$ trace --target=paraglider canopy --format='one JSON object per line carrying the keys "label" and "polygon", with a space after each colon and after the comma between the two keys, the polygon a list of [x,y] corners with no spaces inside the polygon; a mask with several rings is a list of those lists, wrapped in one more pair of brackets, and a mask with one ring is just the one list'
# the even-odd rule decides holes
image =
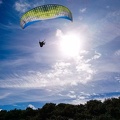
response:
{"label": "paraglider canopy", "polygon": [[62,18],[67,19],[71,21],[73,20],[71,11],[66,7],[62,5],[54,4],[46,4],[48,5],[44,5],[36,7],[30,10],[23,14],[22,18],[21,16],[20,24],[23,29],[32,24],[39,21],[44,20],[56,18]]}

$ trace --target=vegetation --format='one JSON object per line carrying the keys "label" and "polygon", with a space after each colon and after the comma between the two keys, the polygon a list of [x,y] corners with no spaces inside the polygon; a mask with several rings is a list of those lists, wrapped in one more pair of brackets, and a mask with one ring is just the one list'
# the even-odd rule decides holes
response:
{"label": "vegetation", "polygon": [[41,108],[36,109],[38,110],[34,110],[31,108],[26,108],[26,110],[20,110],[16,109],[8,111],[4,110],[0,111],[0,120],[120,120],[120,96],[119,98],[115,98],[107,99],[103,102],[96,100],[91,100],[86,103],[87,104],[81,105],[83,104],[78,105],[74,105],[61,103],[57,105],[53,103],[47,103]]}

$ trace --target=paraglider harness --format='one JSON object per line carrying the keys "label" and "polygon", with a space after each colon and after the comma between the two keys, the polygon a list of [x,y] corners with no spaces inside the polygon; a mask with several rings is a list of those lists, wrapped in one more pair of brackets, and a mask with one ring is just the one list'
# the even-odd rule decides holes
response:
{"label": "paraglider harness", "polygon": [[44,44],[45,46],[45,40],[41,42],[39,41],[40,48],[41,46],[42,48]]}

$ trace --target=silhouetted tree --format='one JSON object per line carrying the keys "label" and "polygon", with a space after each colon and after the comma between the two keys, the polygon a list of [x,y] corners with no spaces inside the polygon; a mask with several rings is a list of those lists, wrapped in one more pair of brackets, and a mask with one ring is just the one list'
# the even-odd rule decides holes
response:
{"label": "silhouetted tree", "polygon": [[41,108],[36,109],[38,110],[34,110],[31,108],[26,108],[26,110],[20,110],[16,109],[8,111],[4,110],[1,110],[0,113],[0,120],[120,120],[120,96],[119,98],[115,98],[107,99],[103,102],[96,100],[92,100],[88,101],[85,105],[79,104],[81,105],[73,105],[69,104],[61,103],[57,105],[53,103],[47,103]]}

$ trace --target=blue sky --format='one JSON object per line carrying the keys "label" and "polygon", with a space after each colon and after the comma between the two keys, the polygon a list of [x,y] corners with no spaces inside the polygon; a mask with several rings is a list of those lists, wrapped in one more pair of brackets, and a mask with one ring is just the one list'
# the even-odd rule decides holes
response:
{"label": "blue sky", "polygon": [[[0,0],[0,69],[0,109],[6,109],[8,110],[16,108],[20,109],[24,109],[28,106],[34,108],[42,107],[46,102],[61,103],[80,104],[92,99],[103,100],[107,98],[116,97],[120,97],[120,27],[120,0],[51,0],[35,0],[31,2],[31,0],[7,0]],[[27,27],[23,30],[20,26],[20,19],[23,14],[30,9],[45,4],[60,4],[66,6],[71,10],[73,17],[73,22],[63,19],[55,19],[43,21],[39,22]],[[46,40],[46,45],[42,48],[40,48],[38,42],[44,39]]]}

